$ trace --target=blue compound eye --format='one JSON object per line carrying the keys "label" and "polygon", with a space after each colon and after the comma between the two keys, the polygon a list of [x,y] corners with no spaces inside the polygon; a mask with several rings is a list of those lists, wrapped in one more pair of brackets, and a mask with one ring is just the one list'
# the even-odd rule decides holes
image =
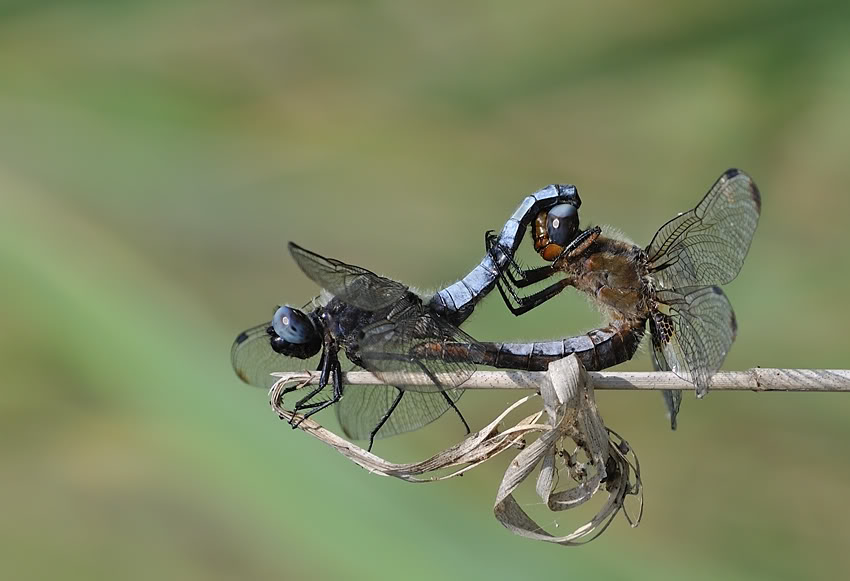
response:
{"label": "blue compound eye", "polygon": [[561,204],[554,207],[549,211],[547,219],[547,229],[550,243],[556,244],[560,246],[565,246],[574,240],[578,233],[579,220],[577,208],[570,204]]}
{"label": "blue compound eye", "polygon": [[275,313],[272,319],[272,325],[275,332],[282,339],[290,343],[297,344],[301,344],[306,343],[315,337],[316,331],[312,323],[307,315],[301,311],[288,306],[281,306]]}

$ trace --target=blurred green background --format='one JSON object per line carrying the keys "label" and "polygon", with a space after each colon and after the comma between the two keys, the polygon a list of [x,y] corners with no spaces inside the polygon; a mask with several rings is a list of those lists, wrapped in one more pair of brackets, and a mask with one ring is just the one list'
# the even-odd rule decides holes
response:
{"label": "blurred green background", "polygon": [[[415,486],[367,474],[316,441],[278,422],[261,391],[242,385],[230,370],[229,347],[237,331],[268,318],[278,303],[303,304],[317,291],[286,254],[287,240],[428,289],[467,273],[483,254],[483,231],[501,226],[523,196],[551,182],[574,183],[581,189],[583,222],[613,224],[643,246],[665,220],[695,204],[722,170],[736,165],[752,173],[763,194],[763,216],[743,272],[727,289],[741,328],[725,367],[848,367],[847,305],[850,277],[846,230],[850,206],[850,4],[838,1],[536,3],[533,7],[511,2],[317,2],[223,1],[74,2],[0,1],[0,266],[2,270],[0,431],[0,577],[11,579],[453,578],[750,579],[842,578],[849,567],[850,396],[840,395],[717,393],[700,402],[686,396],[677,433],[671,433],[656,394],[601,393],[603,417],[637,449],[644,471],[647,513],[636,530],[619,518],[602,538],[582,549],[564,549],[514,538],[492,518],[492,503],[507,457],[448,483]],[[545,338],[575,334],[601,321],[583,298],[569,294],[517,320],[493,296],[465,328],[487,340]],[[450,414],[422,432],[377,442],[376,451],[394,458],[420,459],[463,434]],[[460,401],[470,423],[481,426],[512,398],[500,393],[475,393]],[[646,348],[625,369],[650,370]],[[319,417],[334,427],[332,412]]]}

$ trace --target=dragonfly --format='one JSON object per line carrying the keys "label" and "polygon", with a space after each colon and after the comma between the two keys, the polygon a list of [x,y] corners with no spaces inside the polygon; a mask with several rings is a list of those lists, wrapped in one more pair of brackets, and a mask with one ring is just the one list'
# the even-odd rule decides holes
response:
{"label": "dragonfly", "polygon": [[[544,303],[570,286],[587,295],[612,318],[608,325],[585,334],[554,341],[526,343],[479,343],[467,354],[465,344],[442,344],[442,351],[429,356],[452,357],[499,368],[545,370],[552,361],[575,353],[588,370],[601,370],[629,360],[635,354],[649,323],[654,368],[672,372],[694,385],[698,398],[707,393],[712,375],[718,371],[737,334],[737,322],[732,306],[720,286],[736,278],[742,266],[758,223],[761,207],[760,193],[750,176],[738,169],[729,169],[714,183],[696,207],[669,220],[657,232],[646,248],[604,233],[599,226],[582,230],[575,227],[576,208],[558,205],[537,214],[532,229],[535,250],[549,265],[524,270],[512,257],[496,281],[499,292],[510,311],[518,316]],[[681,401],[681,392],[665,391],[664,396],[673,430]],[[564,275],[538,292],[523,296],[521,289],[559,275]],[[487,233],[487,248],[496,249],[500,243],[497,236]],[[508,249],[498,249],[500,256]]]}
{"label": "dragonfly", "polygon": [[[268,388],[276,381],[271,372],[316,369],[320,374],[318,386],[295,403],[294,411],[303,413],[292,425],[334,404],[342,430],[350,439],[368,439],[370,451],[376,439],[418,429],[453,409],[468,432],[470,428],[456,404],[464,390],[457,388],[475,371],[473,360],[480,357],[474,339],[458,328],[472,313],[478,301],[491,291],[502,271],[507,268],[534,216],[555,206],[568,206],[577,211],[582,202],[574,185],[551,185],[526,197],[494,238],[497,242],[472,271],[463,278],[429,296],[420,296],[403,284],[354,265],[319,255],[290,242],[289,251],[300,269],[324,291],[301,309],[286,305],[276,308],[271,320],[240,333],[231,348],[231,361],[237,375],[246,383]],[[392,378],[394,385],[358,386],[347,391],[342,383],[341,358],[372,372],[381,380]],[[436,360],[424,347],[452,343],[466,344],[470,360],[450,359]],[[424,373],[433,383],[425,386],[404,384],[404,378]]]}

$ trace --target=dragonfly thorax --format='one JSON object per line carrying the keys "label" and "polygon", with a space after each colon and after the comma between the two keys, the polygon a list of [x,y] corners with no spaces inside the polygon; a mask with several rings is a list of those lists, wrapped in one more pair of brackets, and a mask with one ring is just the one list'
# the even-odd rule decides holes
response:
{"label": "dragonfly thorax", "polygon": [[600,235],[586,252],[577,257],[560,262],[559,266],[573,281],[574,286],[580,291],[588,294],[597,306],[625,318],[644,317],[647,313],[645,271],[645,253],[639,248],[627,242]]}

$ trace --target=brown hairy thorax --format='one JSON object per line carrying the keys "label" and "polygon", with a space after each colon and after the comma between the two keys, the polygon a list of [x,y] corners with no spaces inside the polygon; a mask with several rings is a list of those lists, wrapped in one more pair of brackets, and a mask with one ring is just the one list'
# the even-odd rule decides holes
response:
{"label": "brown hairy thorax", "polygon": [[547,212],[540,212],[535,220],[533,231],[534,248],[543,259],[554,263],[555,267],[566,275],[570,285],[589,296],[599,306],[611,311],[614,316],[629,319],[648,316],[649,312],[647,301],[648,286],[645,280],[646,270],[646,256],[643,250],[632,243],[604,236],[598,229],[583,243],[565,255],[564,248],[550,241],[547,230]]}

